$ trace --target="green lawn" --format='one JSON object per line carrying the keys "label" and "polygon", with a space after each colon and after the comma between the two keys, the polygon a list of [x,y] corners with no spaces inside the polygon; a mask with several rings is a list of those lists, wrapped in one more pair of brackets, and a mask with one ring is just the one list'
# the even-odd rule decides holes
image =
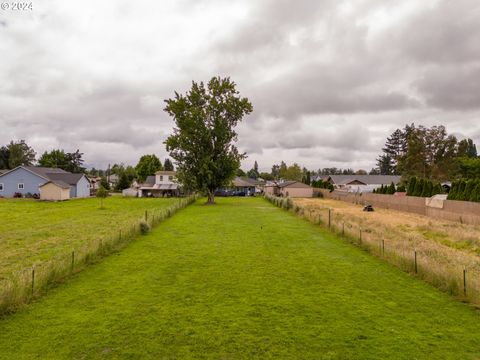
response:
{"label": "green lawn", "polygon": [[17,313],[0,320],[0,359],[186,359],[190,358],[235,359],[243,358],[348,359],[480,359],[480,316],[478,312],[358,249],[313,225],[271,205],[263,199],[217,199],[217,206],[205,206],[197,202],[161,224],[150,235],[142,237],[123,250],[92,266]]}
{"label": "green lawn", "polygon": [[145,210],[151,211],[170,205],[175,199],[150,199],[126,198],[115,196],[105,200],[105,209],[100,209],[100,201],[95,198],[79,199],[63,202],[44,202],[22,199],[0,199],[0,212],[1,216],[0,227],[0,285],[3,278],[7,278],[14,272],[51,259],[57,256],[68,256],[71,251],[96,239],[103,238],[117,234],[119,229],[127,223],[137,222],[144,214]]}

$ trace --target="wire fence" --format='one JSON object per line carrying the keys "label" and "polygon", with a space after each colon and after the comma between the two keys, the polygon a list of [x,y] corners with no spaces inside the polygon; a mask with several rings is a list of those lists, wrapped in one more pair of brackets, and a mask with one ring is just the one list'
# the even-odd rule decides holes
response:
{"label": "wire fence", "polygon": [[467,256],[461,251],[418,237],[395,238],[383,229],[379,229],[366,223],[361,224],[356,222],[349,221],[346,216],[327,207],[317,206],[313,208],[298,206],[291,198],[282,198],[265,195],[266,199],[278,207],[291,211],[313,223],[319,225],[340,236],[347,241],[396,266],[402,270],[426,281],[441,290],[459,299],[470,303],[476,306],[480,306],[480,263],[477,255]]}
{"label": "wire fence", "polygon": [[152,210],[145,210],[144,217],[122,225],[114,234],[107,238],[100,238],[81,247],[77,248],[66,254],[54,257],[46,261],[15,273],[1,284],[0,293],[0,315],[13,312],[19,307],[42,295],[50,288],[63,281],[73,274],[82,270],[87,266],[115,252],[120,250],[142,233],[142,226],[147,225],[152,228],[195,201],[197,197],[193,195],[179,200],[168,207]]}

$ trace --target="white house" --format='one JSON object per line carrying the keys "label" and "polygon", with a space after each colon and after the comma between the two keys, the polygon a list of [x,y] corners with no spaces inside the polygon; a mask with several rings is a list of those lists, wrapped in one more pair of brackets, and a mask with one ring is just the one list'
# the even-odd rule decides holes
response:
{"label": "white house", "polygon": [[138,194],[139,197],[161,197],[178,196],[179,192],[179,186],[176,179],[176,171],[158,171],[155,173],[155,177],[151,176],[148,177],[145,183],[139,185]]}

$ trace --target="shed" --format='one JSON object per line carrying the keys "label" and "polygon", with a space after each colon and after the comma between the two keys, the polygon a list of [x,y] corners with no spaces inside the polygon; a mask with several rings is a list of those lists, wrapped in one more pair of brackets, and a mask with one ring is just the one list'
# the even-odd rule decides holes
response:
{"label": "shed", "polygon": [[59,201],[66,200],[70,199],[70,186],[62,181],[48,181],[39,187],[40,195],[40,199],[42,200],[55,201]]}

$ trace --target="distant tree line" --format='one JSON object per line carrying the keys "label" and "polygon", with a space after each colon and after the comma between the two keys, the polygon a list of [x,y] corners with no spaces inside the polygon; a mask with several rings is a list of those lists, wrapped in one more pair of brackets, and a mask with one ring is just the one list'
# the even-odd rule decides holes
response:
{"label": "distant tree line", "polygon": [[434,126],[430,128],[412,124],[396,130],[387,138],[385,145],[382,149],[382,153],[377,159],[377,171],[383,175],[401,175],[405,180],[413,176],[434,181],[443,181],[458,178],[472,178],[480,175],[480,159],[478,158],[476,146],[471,139],[465,139],[458,141],[454,135],[448,135],[444,126]]}

